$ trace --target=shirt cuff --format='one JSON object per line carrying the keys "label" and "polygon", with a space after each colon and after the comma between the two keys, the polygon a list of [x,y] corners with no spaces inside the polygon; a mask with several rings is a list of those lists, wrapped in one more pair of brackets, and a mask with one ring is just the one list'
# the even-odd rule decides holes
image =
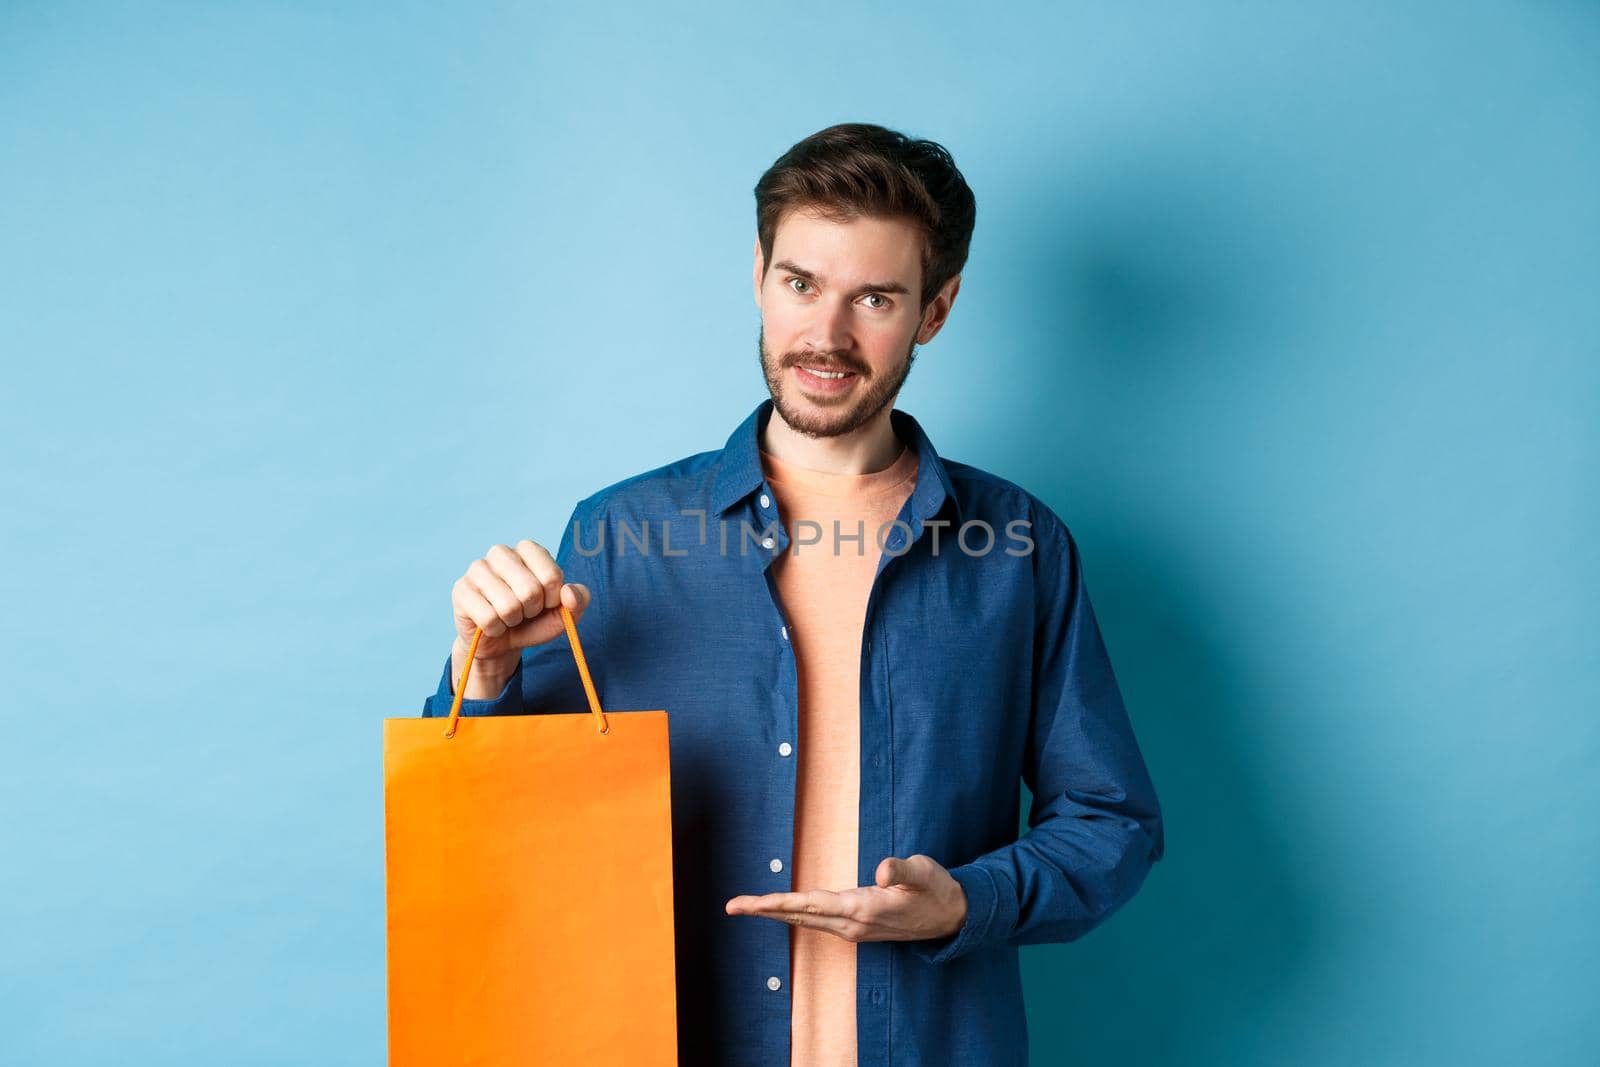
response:
{"label": "shirt cuff", "polygon": [[1002,899],[994,876],[986,867],[971,863],[950,868],[949,872],[962,887],[966,896],[967,910],[962,926],[954,933],[941,938],[910,942],[911,950],[925,962],[936,965],[954,960],[986,945],[1002,908]]}
{"label": "shirt cuff", "polygon": [[[463,698],[460,710],[461,717],[518,714],[522,711],[522,662],[520,656],[515,667],[502,691],[493,699],[477,699]],[[424,701],[422,717],[449,718],[454,697],[452,670],[452,657],[447,656],[438,689]]]}

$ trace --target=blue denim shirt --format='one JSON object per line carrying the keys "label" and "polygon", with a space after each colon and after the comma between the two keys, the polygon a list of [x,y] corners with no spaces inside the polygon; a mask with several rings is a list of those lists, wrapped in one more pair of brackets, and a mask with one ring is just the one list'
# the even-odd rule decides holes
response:
{"label": "blue denim shirt", "polygon": [[[1131,898],[1164,850],[1161,813],[1092,610],[1076,543],[1057,514],[1016,484],[963,463],[940,459],[916,419],[895,408],[892,429],[920,456],[916,484],[896,523],[882,530],[882,553],[867,604],[861,645],[858,885],[871,885],[882,858],[924,853],[948,868],[967,895],[967,919],[954,935],[924,941],[857,943],[857,1061],[864,1067],[912,1064],[1026,1065],[1028,1056],[1018,947],[1080,938]],[[594,596],[577,626],[603,708],[668,710],[680,1063],[787,1065],[790,1051],[789,925],[769,918],[726,915],[723,904],[736,895],[790,891],[799,723],[796,663],[771,563],[792,541],[758,459],[759,435],[773,409],[768,398],[734,430],[725,445],[622,480],[578,502],[555,554],[567,580],[587,584]],[[588,713],[569,643],[562,637],[524,652],[515,674],[494,700],[463,700],[461,715]],[[424,703],[423,716],[448,716],[454,690],[448,656],[436,692]],[[1027,832],[1018,838],[1021,781],[1032,793]],[[833,551],[832,531],[803,550]]]}

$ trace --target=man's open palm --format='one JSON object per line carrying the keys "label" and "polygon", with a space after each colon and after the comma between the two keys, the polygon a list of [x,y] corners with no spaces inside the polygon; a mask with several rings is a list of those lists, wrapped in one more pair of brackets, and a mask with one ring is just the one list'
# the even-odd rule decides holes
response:
{"label": "man's open palm", "polygon": [[849,941],[918,940],[943,937],[958,931],[966,918],[965,891],[946,869],[927,855],[918,854],[906,858],[886,857],[875,870],[875,885],[839,891],[816,890],[734,897],[725,904],[727,914],[766,917],[794,925],[823,930]]}

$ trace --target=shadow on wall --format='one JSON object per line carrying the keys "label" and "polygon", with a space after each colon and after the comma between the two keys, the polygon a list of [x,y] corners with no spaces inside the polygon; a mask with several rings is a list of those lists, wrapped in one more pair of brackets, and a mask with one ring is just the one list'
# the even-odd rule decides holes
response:
{"label": "shadow on wall", "polygon": [[[1137,897],[1100,927],[1071,944],[1028,946],[1022,953],[1034,1064],[1189,1064],[1206,1061],[1207,1050],[1249,1047],[1248,1035],[1289,1009],[1283,994],[1308,972],[1316,891],[1288,863],[1274,806],[1274,770],[1251,758],[1250,724],[1271,713],[1265,683],[1230,657],[1229,607],[1198,579],[1208,572],[1187,494],[1203,496],[1209,476],[1191,477],[1206,462],[1231,478],[1227,447],[1208,431],[1262,395],[1248,384],[1279,375],[1285,315],[1288,267],[1271,262],[1299,251],[1256,199],[1216,173],[1164,173],[1142,165],[1100,172],[1091,187],[1042,187],[1024,201],[1037,205],[1036,244],[1017,247],[1000,268],[1029,318],[1006,343],[1030,356],[1018,366],[1016,402],[992,437],[1005,442],[994,464],[1060,513],[1084,551],[1085,578],[1164,811],[1168,848]],[[1271,537],[1241,521],[1235,530],[1208,530],[1209,539]]]}

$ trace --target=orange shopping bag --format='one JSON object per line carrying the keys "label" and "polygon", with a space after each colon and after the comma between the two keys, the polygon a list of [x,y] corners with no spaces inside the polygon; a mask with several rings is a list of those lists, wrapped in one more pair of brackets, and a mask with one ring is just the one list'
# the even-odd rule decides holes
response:
{"label": "orange shopping bag", "polygon": [[389,1062],[392,1067],[510,1067],[514,1065],[669,1065],[677,1063],[668,727],[665,710],[602,712],[570,611],[559,609],[590,706],[589,713],[458,717],[480,632],[474,636],[447,724],[435,718],[385,718],[384,728]]}

